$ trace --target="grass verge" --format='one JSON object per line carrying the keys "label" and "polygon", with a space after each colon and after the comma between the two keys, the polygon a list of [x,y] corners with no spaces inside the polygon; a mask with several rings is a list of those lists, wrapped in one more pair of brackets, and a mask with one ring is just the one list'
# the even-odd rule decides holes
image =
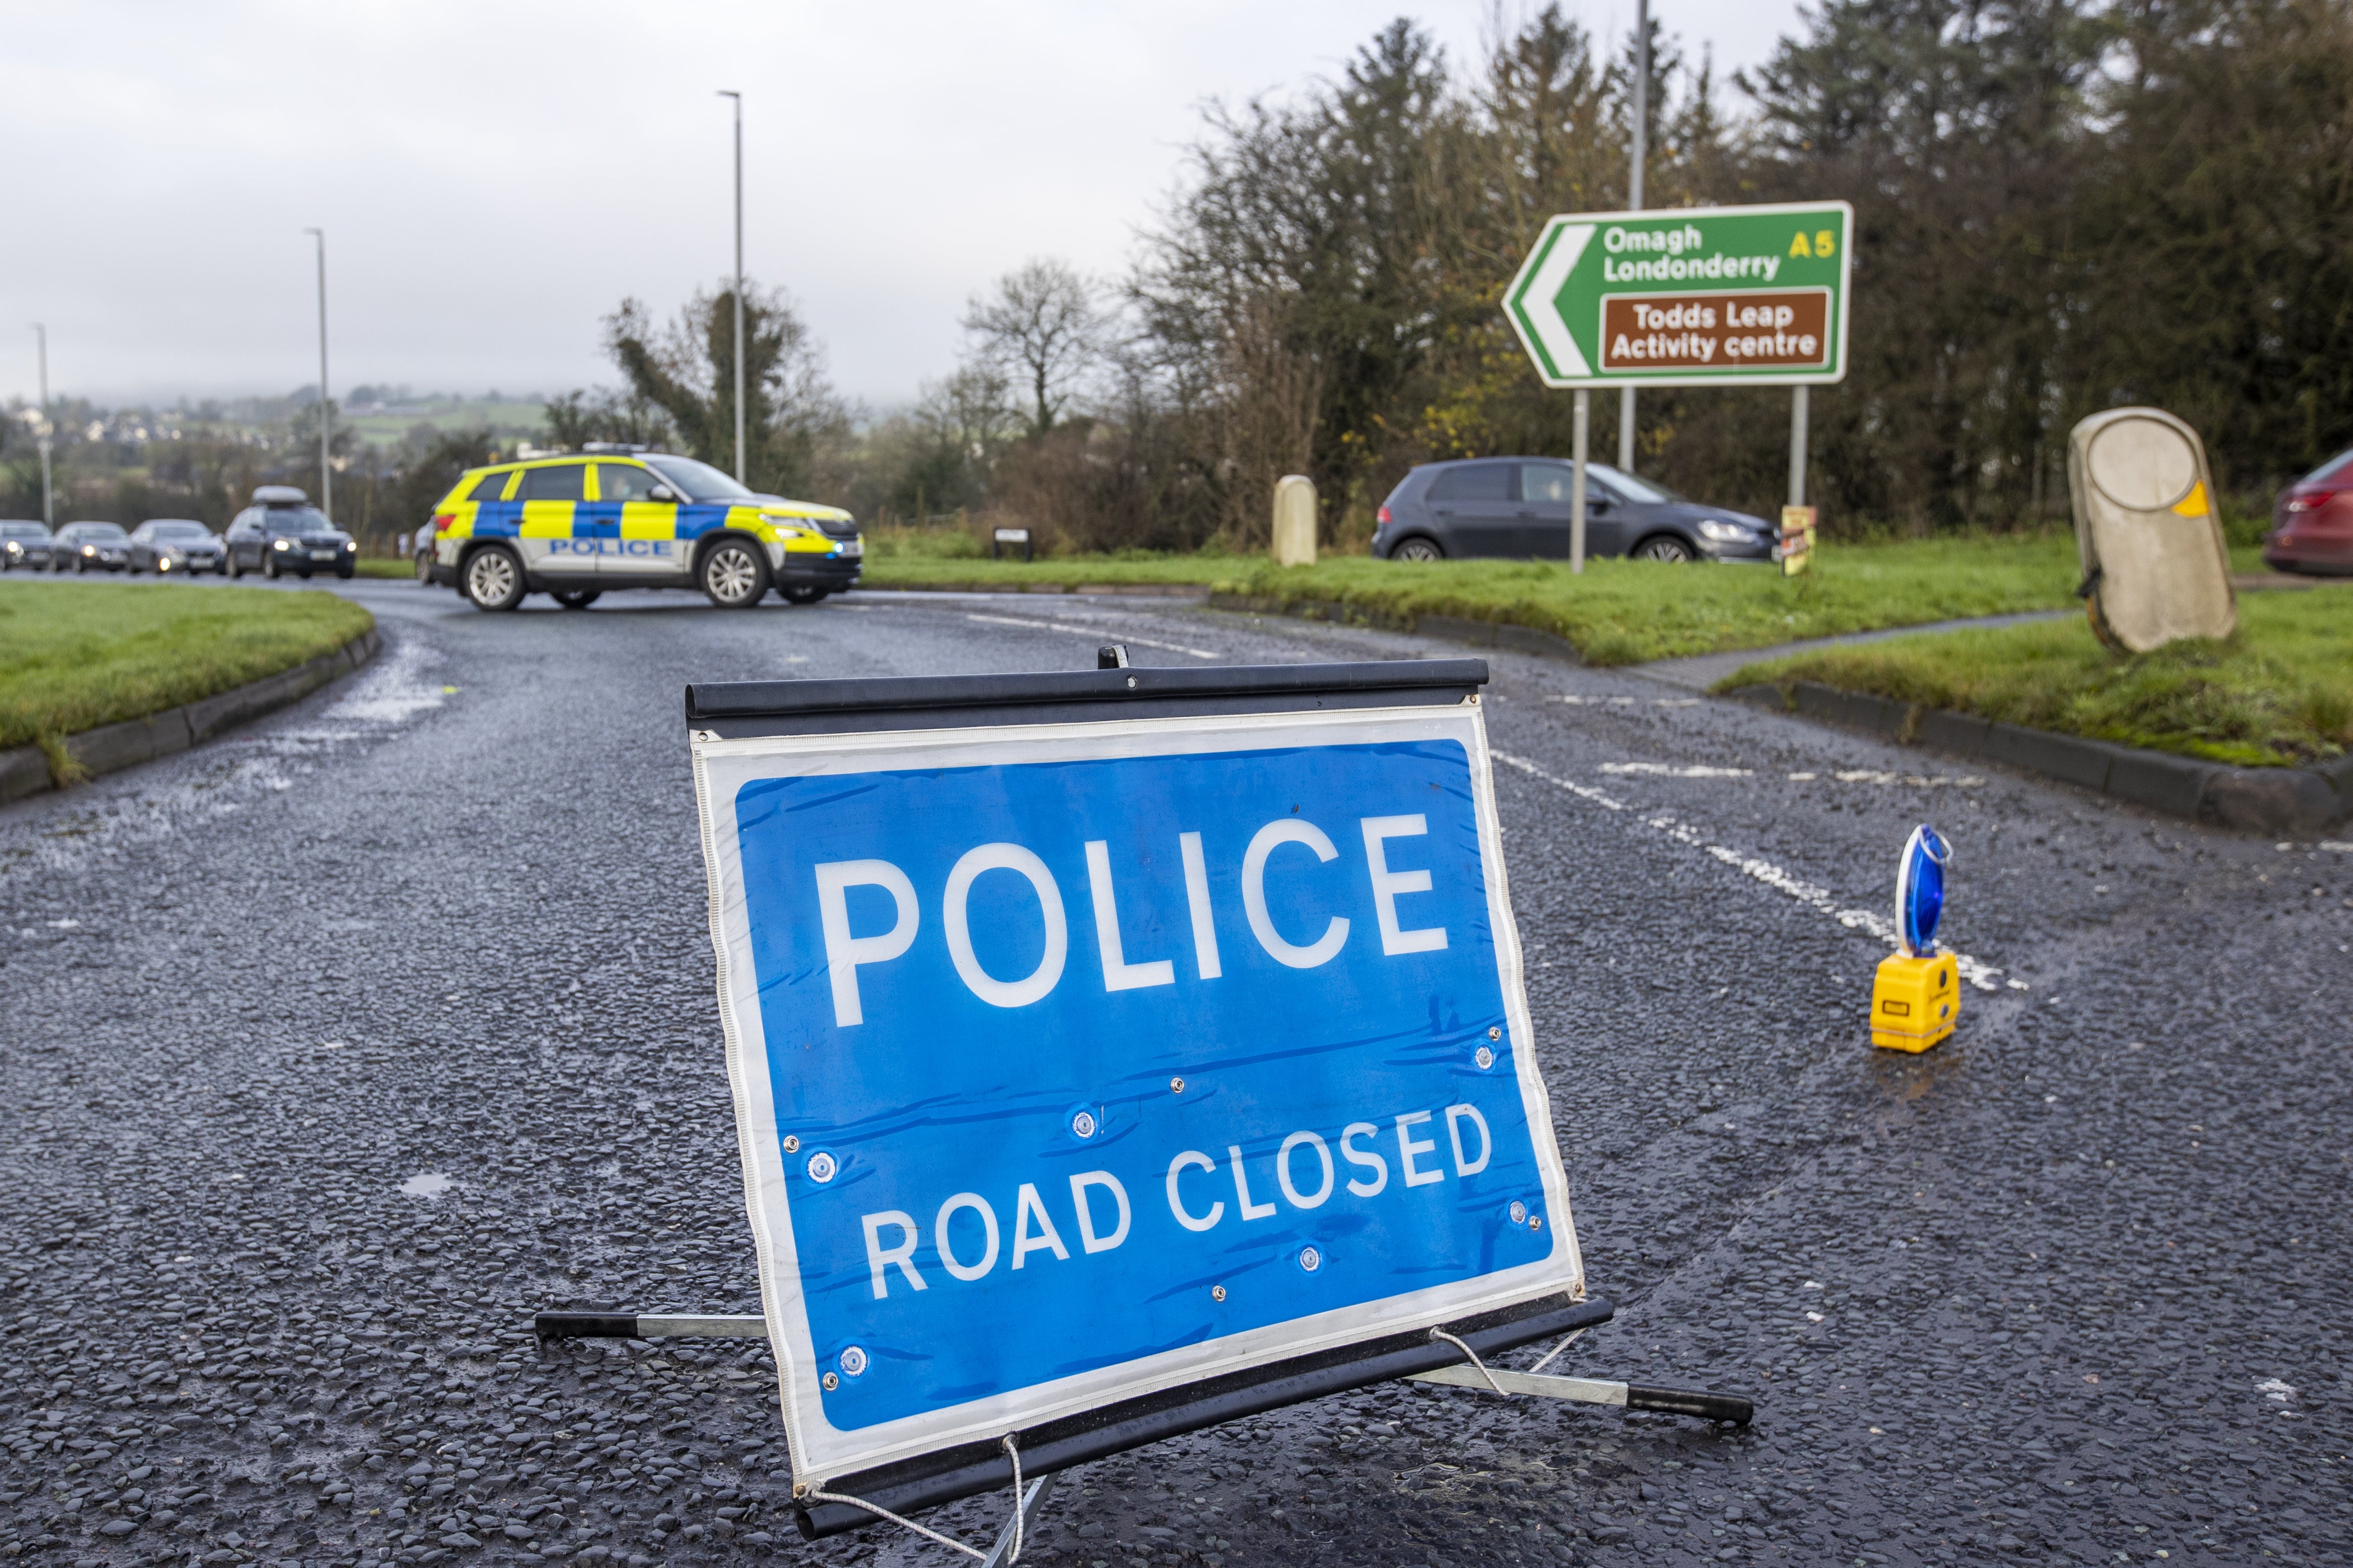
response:
{"label": "grass verge", "polygon": [[2337,757],[2353,746],[2353,587],[2331,586],[2303,592],[2241,595],[2238,630],[2229,640],[2179,643],[2145,657],[2118,657],[2102,647],[2081,619],[1900,638],[1748,665],[1719,684],[1718,690],[1756,684],[1788,685],[1801,680],[2036,728],[2244,766],[2293,765]]}
{"label": "grass verge", "polygon": [[1030,563],[892,554],[869,561],[863,584],[873,588],[1060,587],[1143,583],[1198,584],[1286,606],[1335,603],[1377,616],[1439,615],[1525,626],[1563,637],[1592,665],[1614,665],[1779,644],[1806,638],[1953,619],[2068,606],[2078,574],[2072,539],[2052,535],[1940,540],[1823,548],[1812,573],[1791,580],[1764,566],[1673,565],[1614,559],[1591,561],[1581,578],[1561,562],[1470,561],[1417,564],[1356,557],[1328,558],[1312,568],[1280,568],[1257,556],[1060,557]]}
{"label": "grass verge", "polygon": [[361,558],[355,562],[355,574],[360,577],[374,578],[409,579],[415,576],[414,563],[403,559]]}
{"label": "grass verge", "polygon": [[368,610],[332,594],[166,584],[15,583],[0,580],[0,748],[38,742],[58,758],[61,738],[101,725],[144,716],[228,690],[332,651],[374,626]]}

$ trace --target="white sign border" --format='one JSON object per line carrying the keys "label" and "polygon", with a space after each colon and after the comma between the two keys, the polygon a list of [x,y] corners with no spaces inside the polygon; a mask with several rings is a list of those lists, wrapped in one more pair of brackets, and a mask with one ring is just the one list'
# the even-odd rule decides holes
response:
{"label": "white sign border", "polygon": [[[1518,936],[1509,900],[1482,714],[1475,698],[1450,705],[726,740],[698,732],[692,749],[727,1063],[767,1325],[797,1494],[833,1478],[1258,1365],[1451,1321],[1556,1294],[1583,1295],[1584,1273],[1547,1092],[1537,1067]],[[812,1340],[801,1298],[743,890],[733,800],[752,778],[1177,754],[1436,739],[1459,742],[1467,752],[1503,997],[1555,1245],[1546,1259],[1493,1274],[1237,1333],[952,1407],[852,1430],[837,1428],[824,1418]]]}
{"label": "white sign border", "polygon": [[[1678,386],[1759,387],[1835,384],[1845,380],[1849,355],[1849,330],[1855,224],[1852,204],[1836,198],[1805,202],[1717,205],[1556,215],[1547,219],[1502,298],[1503,312],[1526,353],[1532,368],[1546,387],[1557,390],[1594,389],[1614,386]],[[1839,353],[1836,369],[1814,372],[1683,374],[1597,373],[1570,339],[1576,366],[1559,376],[1546,372],[1539,345],[1530,335],[1544,336],[1543,325],[1530,310],[1530,321],[1524,324],[1514,303],[1557,229],[1583,226],[1589,231],[1578,243],[1579,254],[1602,226],[1636,220],[1651,222],[1737,216],[1744,216],[1818,212],[1827,209],[1841,210],[1845,222],[1838,285],[1837,337]],[[1788,286],[1763,285],[1753,291],[1786,291]],[[1565,318],[1554,310],[1549,313],[1567,331]],[[1710,291],[1742,292],[1717,285]]]}

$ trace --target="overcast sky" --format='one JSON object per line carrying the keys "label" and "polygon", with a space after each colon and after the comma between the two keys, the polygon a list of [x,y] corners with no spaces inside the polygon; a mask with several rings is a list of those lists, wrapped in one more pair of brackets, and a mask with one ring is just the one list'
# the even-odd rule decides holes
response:
{"label": "overcast sky", "polygon": [[[0,0],[0,146],[7,147],[8,217],[0,261],[0,400],[35,394],[34,321],[48,324],[52,392],[111,401],[288,390],[317,379],[312,225],[327,230],[332,387],[386,382],[427,389],[546,393],[614,379],[596,350],[599,318],[633,294],[664,314],[731,266],[728,87],[745,92],[746,271],[791,289],[821,341],[841,391],[887,406],[954,365],[965,297],[1030,255],[1061,256],[1099,273],[1119,271],[1172,181],[1205,101],[1282,90],[1330,73],[1399,7],[1391,0],[842,4],[478,0],[213,0],[142,5]],[[1659,16],[1694,58],[1708,44],[1724,70],[1759,61],[1794,20],[1796,0],[1658,0]],[[1491,13],[1485,0],[1428,0],[1414,10],[1459,63],[1473,58]],[[1634,0],[1573,0],[1568,8],[1595,28],[1630,29]]]}

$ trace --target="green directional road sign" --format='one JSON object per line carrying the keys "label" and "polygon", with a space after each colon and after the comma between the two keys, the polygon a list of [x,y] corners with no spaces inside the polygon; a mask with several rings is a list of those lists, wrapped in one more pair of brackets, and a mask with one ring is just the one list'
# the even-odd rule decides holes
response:
{"label": "green directional road sign", "polygon": [[1852,209],[1842,202],[1556,216],[1550,220],[1505,296],[1506,312],[1545,382],[1554,387],[1737,384],[1767,385],[1834,383],[1844,378]]}

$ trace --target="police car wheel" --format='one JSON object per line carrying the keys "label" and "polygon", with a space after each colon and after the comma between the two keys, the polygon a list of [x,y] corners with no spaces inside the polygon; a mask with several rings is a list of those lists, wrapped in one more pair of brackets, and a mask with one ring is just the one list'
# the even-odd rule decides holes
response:
{"label": "police car wheel", "polygon": [[600,590],[560,590],[552,593],[551,596],[556,604],[567,610],[586,609],[600,596]]}
{"label": "police car wheel", "polygon": [[702,589],[715,605],[724,608],[748,607],[763,597],[768,585],[765,563],[753,546],[738,540],[724,540],[711,550],[703,558],[700,574]]}
{"label": "police car wheel", "polygon": [[510,611],[519,606],[527,590],[522,571],[514,557],[502,549],[493,548],[480,551],[467,562],[464,573],[465,595],[479,608],[487,611]]}

